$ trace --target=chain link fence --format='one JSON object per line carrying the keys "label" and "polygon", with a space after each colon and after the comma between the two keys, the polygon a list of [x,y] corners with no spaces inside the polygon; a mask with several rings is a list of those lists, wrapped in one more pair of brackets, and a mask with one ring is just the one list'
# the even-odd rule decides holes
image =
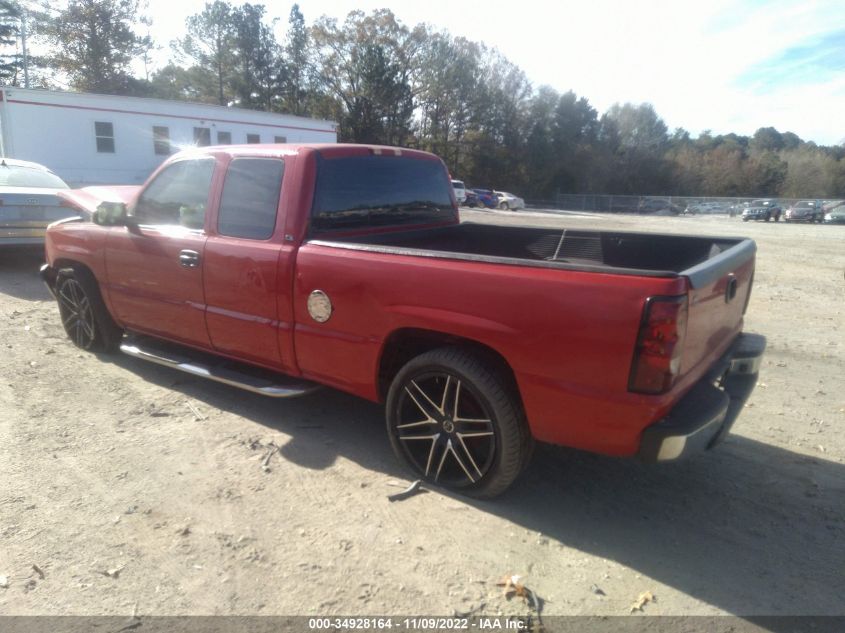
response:
{"label": "chain link fence", "polygon": [[[552,200],[530,199],[525,201],[528,208],[609,213],[688,214],[710,214],[741,215],[744,204],[760,198],[700,197],[648,196],[580,194],[559,194]],[[793,199],[776,198],[777,202],[784,210],[799,200]],[[820,204],[831,201],[819,200]]]}

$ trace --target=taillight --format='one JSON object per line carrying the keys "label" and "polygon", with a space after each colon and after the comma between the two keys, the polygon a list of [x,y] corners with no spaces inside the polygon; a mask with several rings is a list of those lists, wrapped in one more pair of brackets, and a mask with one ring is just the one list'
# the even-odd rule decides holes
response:
{"label": "taillight", "polygon": [[680,365],[686,331],[688,312],[688,303],[686,295],[676,297],[651,297],[647,300],[634,353],[628,388],[630,391],[649,394],[661,394],[671,389],[680,372]]}

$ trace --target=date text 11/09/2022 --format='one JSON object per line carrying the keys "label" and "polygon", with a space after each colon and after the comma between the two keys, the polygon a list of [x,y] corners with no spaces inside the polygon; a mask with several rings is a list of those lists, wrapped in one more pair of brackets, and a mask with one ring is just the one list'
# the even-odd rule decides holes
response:
{"label": "date text 11/09/2022", "polygon": [[530,618],[516,617],[477,617],[472,619],[465,617],[439,617],[426,616],[422,617],[352,617],[308,618],[308,628],[312,631],[344,631],[363,630],[436,631],[465,630],[498,631],[521,631],[530,629]]}

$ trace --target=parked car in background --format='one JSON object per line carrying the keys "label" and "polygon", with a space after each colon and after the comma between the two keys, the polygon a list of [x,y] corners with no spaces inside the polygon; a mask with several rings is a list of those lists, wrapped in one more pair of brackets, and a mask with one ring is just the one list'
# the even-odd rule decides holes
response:
{"label": "parked car in background", "polygon": [[464,182],[459,180],[451,180],[451,182],[455,195],[457,201],[459,205],[465,204],[466,200],[466,188]]}
{"label": "parked car in background", "polygon": [[46,167],[33,162],[4,158],[0,162],[0,247],[13,245],[18,246],[43,244],[47,225],[54,221],[78,215],[71,205],[57,196],[56,192],[70,188],[65,182]]}
{"label": "parked car in background", "polygon": [[710,202],[702,202],[689,204],[682,213],[686,215],[705,214],[715,214],[728,212],[729,208],[725,203],[721,202],[712,201]]}
{"label": "parked car in background", "polygon": [[830,207],[825,214],[823,222],[827,224],[845,224],[845,201],[841,201],[837,206]]}
{"label": "parked car in background", "polygon": [[785,222],[816,222],[821,223],[824,217],[822,206],[820,201],[802,200],[795,203],[788,208],[785,213]]}
{"label": "parked car in background", "polygon": [[659,198],[645,198],[639,202],[637,212],[645,214],[668,215],[677,215],[681,213],[681,208],[667,199]]}
{"label": "parked car in background", "polygon": [[479,199],[477,194],[471,189],[466,189],[465,192],[466,199],[464,205],[473,208],[483,206]]}
{"label": "parked car in background", "polygon": [[776,222],[780,220],[782,209],[780,205],[776,200],[768,199],[758,199],[746,204],[748,205],[742,212],[742,220],[745,222],[751,220],[759,220],[768,221],[774,219]]}
{"label": "parked car in background", "polygon": [[498,200],[498,207],[505,210],[510,209],[516,210],[525,208],[525,203],[523,199],[510,193],[502,191],[494,191],[495,194]]}
{"label": "parked car in background", "polygon": [[483,206],[489,208],[498,208],[498,199],[495,193],[491,190],[477,188],[472,189],[476,194],[480,203],[479,206]]}

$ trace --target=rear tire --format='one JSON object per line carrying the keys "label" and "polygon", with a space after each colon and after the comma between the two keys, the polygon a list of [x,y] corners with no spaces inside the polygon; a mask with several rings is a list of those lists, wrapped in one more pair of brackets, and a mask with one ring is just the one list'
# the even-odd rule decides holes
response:
{"label": "rear tire", "polygon": [[500,203],[499,207],[503,210],[509,210],[509,205],[507,201]]}
{"label": "rear tire", "polygon": [[529,460],[533,444],[518,394],[503,373],[492,369],[476,355],[461,348],[445,347],[421,354],[407,363],[394,378],[388,393],[386,409],[387,432],[394,452],[419,478],[475,498],[492,498],[502,493],[514,482]]}
{"label": "rear tire", "polygon": [[124,331],[112,319],[101,296],[97,282],[91,273],[84,269],[67,268],[59,271],[56,282],[56,292],[61,319],[67,335],[76,346],[87,351],[113,352],[118,350]]}

